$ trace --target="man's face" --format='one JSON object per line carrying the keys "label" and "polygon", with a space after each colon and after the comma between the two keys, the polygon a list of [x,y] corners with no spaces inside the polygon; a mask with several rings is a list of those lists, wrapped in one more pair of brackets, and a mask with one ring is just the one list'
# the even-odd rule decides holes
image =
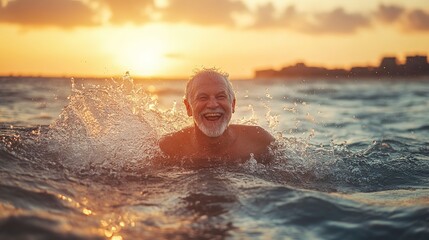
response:
{"label": "man's face", "polygon": [[228,125],[235,107],[235,99],[230,99],[225,81],[221,75],[201,76],[195,79],[194,80],[192,89],[189,95],[189,99],[185,99],[184,103],[185,103],[188,115],[193,117],[195,123],[202,132],[209,137],[217,137],[223,134]]}

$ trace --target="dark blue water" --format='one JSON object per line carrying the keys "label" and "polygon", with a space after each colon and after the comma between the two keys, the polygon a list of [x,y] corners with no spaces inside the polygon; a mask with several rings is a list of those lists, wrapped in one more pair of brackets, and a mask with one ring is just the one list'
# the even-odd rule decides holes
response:
{"label": "dark blue water", "polygon": [[157,141],[161,135],[180,129],[191,123],[181,104],[184,81],[134,82],[126,78],[106,81],[35,78],[0,78],[0,239],[429,239],[429,84],[426,80],[341,81],[234,81],[237,97],[237,110],[233,118],[234,123],[262,125],[276,137],[275,160],[267,165],[260,164],[253,158],[242,164],[221,163],[200,168],[189,166],[164,166],[158,162],[160,154]]}

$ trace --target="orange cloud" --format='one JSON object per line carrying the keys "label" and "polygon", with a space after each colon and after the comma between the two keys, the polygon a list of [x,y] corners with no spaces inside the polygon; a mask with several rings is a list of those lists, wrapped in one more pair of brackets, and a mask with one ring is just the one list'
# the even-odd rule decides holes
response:
{"label": "orange cloud", "polygon": [[0,8],[0,22],[16,24],[35,27],[50,26],[55,26],[65,28],[71,28],[77,26],[91,26],[95,24],[94,20],[94,11],[82,2],[73,0],[14,0],[16,1],[11,1],[5,6]]}
{"label": "orange cloud", "polygon": [[221,0],[170,0],[168,7],[162,9],[163,19],[164,21],[175,22],[185,22],[202,25],[234,25],[234,21],[232,17],[232,13],[237,12],[243,12],[247,11],[247,7],[241,1]]}
{"label": "orange cloud", "polygon": [[391,23],[397,21],[405,11],[406,10],[402,7],[393,5],[385,5],[381,4],[378,9],[374,14],[377,19],[383,22],[387,23]]}
{"label": "orange cloud", "polygon": [[375,23],[380,22],[386,24],[395,24],[403,30],[410,31],[429,31],[429,13],[421,9],[409,10],[401,6],[395,5],[386,5],[380,4],[376,11],[364,14],[360,13],[348,13],[342,7],[326,12],[313,13],[303,12],[298,12],[294,6],[290,6],[285,9],[282,14],[277,15],[274,7],[272,3],[269,3],[259,6],[253,14],[255,21],[249,28],[264,29],[268,28],[275,29],[287,29],[308,34],[352,34],[360,29],[369,28]]}
{"label": "orange cloud", "polygon": [[[255,28],[263,28],[278,27],[286,25],[286,24],[282,19],[284,18],[277,18],[273,15],[275,15],[275,8],[273,4],[271,3],[266,3],[266,4],[258,6],[258,7],[255,14],[255,22],[252,27]],[[291,10],[294,12],[294,9]]]}
{"label": "orange cloud", "polygon": [[357,29],[366,27],[370,26],[370,19],[361,14],[355,13],[349,13],[345,12],[342,8],[337,8],[330,12],[324,13],[319,13],[315,15],[315,23],[307,25],[308,29],[303,29],[308,31],[311,33],[354,33]]}
{"label": "orange cloud", "polygon": [[410,12],[409,12],[407,16],[407,20],[406,25],[407,26],[409,30],[420,31],[429,31],[429,13],[426,12],[422,10],[414,10]]}
{"label": "orange cloud", "polygon": [[322,12],[313,14],[302,12],[297,12],[294,6],[287,7],[280,16],[275,17],[275,10],[272,4],[269,3],[261,6],[257,10],[255,23],[251,26],[254,28],[279,28],[288,29],[309,34],[323,34],[327,33],[346,34],[354,33],[359,28],[369,27],[371,22],[369,18],[361,14],[355,13],[347,13],[341,7],[328,12]]}
{"label": "orange cloud", "polygon": [[429,13],[421,9],[408,10],[400,6],[390,5],[391,6],[380,5],[378,11],[374,14],[377,19],[385,23],[393,24],[397,22],[399,26],[401,26],[403,30],[408,31],[429,31]]}
{"label": "orange cloud", "polygon": [[150,21],[150,14],[154,9],[154,0],[129,0],[125,1],[121,0],[99,0],[100,3],[108,7],[111,13],[110,22],[116,24],[120,24],[129,22],[138,23],[145,23]]}
{"label": "orange cloud", "polygon": [[347,12],[341,7],[325,12],[309,12],[297,11],[293,5],[287,7],[278,15],[273,3],[269,2],[258,7],[255,12],[251,12],[245,4],[245,0],[168,0],[165,7],[158,7],[154,0],[21,0],[7,1],[4,6],[0,6],[0,23],[9,23],[32,27],[54,26],[68,29],[79,26],[99,26],[102,22],[94,20],[107,10],[111,16],[107,20],[113,24],[135,23],[141,25],[153,22],[156,16],[159,21],[175,23],[185,22],[196,25],[218,25],[230,27],[238,26],[233,17],[235,13],[247,14],[250,19],[254,19],[253,23],[243,28],[289,30],[309,34],[352,34],[361,29],[369,28],[375,23],[393,24],[403,30],[414,31],[429,31],[429,13],[423,9],[410,10],[398,5],[388,5],[380,4],[376,10],[364,13]]}

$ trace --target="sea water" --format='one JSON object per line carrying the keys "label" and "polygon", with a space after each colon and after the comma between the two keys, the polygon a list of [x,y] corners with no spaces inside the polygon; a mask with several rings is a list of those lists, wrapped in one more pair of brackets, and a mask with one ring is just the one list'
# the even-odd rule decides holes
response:
{"label": "sea water", "polygon": [[129,75],[105,80],[6,77],[0,78],[0,239],[320,239],[429,239],[429,79],[293,80],[251,80],[233,81],[237,99],[237,106],[232,123],[261,125],[277,139],[273,150],[276,158],[265,166],[251,156],[242,164],[227,164],[195,168],[187,166],[162,166],[157,161],[162,154],[156,142],[161,136],[192,124],[192,120],[186,115],[182,101],[185,81],[135,81]]}

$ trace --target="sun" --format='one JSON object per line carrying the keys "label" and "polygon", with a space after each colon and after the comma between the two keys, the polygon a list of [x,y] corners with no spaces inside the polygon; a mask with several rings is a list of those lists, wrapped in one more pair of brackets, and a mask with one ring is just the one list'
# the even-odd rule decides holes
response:
{"label": "sun", "polygon": [[117,61],[125,70],[130,72],[134,76],[146,76],[144,77],[155,76],[161,74],[164,66],[164,56],[165,54],[159,45],[152,45],[150,46],[129,46],[123,47],[122,51],[118,54]]}
{"label": "sun", "polygon": [[113,70],[123,72],[129,71],[131,76],[152,77],[163,75],[170,64],[167,56],[169,52],[173,51],[172,46],[171,39],[159,32],[154,28],[149,28],[149,27],[141,29],[134,27],[126,27],[119,29],[113,28],[108,31],[104,32],[103,36],[109,36],[102,39],[103,52],[106,52],[111,59]]}

